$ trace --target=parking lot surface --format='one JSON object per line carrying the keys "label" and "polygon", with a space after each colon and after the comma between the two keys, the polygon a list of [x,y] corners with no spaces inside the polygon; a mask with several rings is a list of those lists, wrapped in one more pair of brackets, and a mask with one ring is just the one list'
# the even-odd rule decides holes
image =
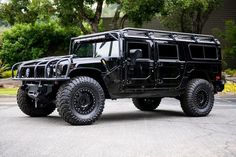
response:
{"label": "parking lot surface", "polygon": [[215,105],[210,115],[206,117],[195,118],[187,117],[183,114],[178,101],[174,99],[164,99],[158,109],[152,112],[143,112],[136,109],[129,98],[115,101],[107,100],[104,112],[100,119],[92,125],[86,126],[72,126],[68,124],[61,119],[56,111],[48,117],[42,118],[32,118],[25,115],[20,111],[16,105],[15,98],[2,97],[0,103],[0,157],[46,157],[50,156],[61,157],[73,156],[82,157],[144,157],[208,157],[236,157],[236,97],[217,97],[215,101]]}

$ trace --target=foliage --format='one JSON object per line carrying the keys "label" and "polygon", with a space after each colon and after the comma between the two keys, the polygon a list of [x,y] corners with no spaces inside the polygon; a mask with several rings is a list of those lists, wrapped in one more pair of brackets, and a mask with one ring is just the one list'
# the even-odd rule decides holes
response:
{"label": "foliage", "polygon": [[[7,70],[3,72],[2,73],[2,78],[8,78],[12,77],[12,71],[11,70]],[[15,76],[17,72],[17,71],[15,69],[14,74]]]}
{"label": "foliage", "polygon": [[114,23],[118,23],[117,22],[122,14],[124,16],[121,18],[120,27],[124,26],[124,22],[128,19],[133,22],[137,26],[141,26],[143,22],[151,20],[152,17],[159,13],[164,4],[164,0],[141,0],[137,1],[133,0],[30,0],[12,0],[8,3],[0,4],[0,18],[12,25],[19,23],[31,23],[33,24],[37,21],[46,21],[52,18],[59,18],[62,25],[67,26],[78,26],[85,35],[92,32],[97,32],[101,30],[101,17],[102,13],[105,9],[103,8],[104,4],[110,5],[115,3],[116,9],[114,16]]}
{"label": "foliage", "polygon": [[143,22],[150,21],[156,14],[160,12],[164,4],[164,0],[141,0],[137,1],[133,0],[116,0],[117,7],[112,21],[113,27],[113,29],[122,28],[124,27],[124,24],[126,20],[131,20],[129,21],[133,22],[136,27],[142,26]]}
{"label": "foliage", "polygon": [[3,76],[4,70],[5,72],[8,68],[8,66],[3,63],[1,59],[0,61],[0,78],[4,77]]}
{"label": "foliage", "polygon": [[163,6],[164,2],[164,0],[141,0],[137,1],[133,0],[121,0],[122,6],[122,10],[128,18],[130,20],[137,26],[142,26],[142,23],[146,21],[150,21],[152,17],[159,13]]}
{"label": "foliage", "polygon": [[229,92],[236,93],[236,83],[231,82],[227,81],[226,85],[225,83],[225,87],[223,91],[224,92]]}
{"label": "foliage", "polygon": [[236,68],[236,25],[235,21],[231,20],[227,20],[226,22],[225,20],[225,29],[223,30],[219,30],[221,29],[216,28],[213,30],[214,34],[222,41],[222,48],[223,60],[226,64],[225,68]]}
{"label": "foliage", "polygon": [[57,21],[51,21],[45,22],[37,22],[33,24],[16,24],[10,29],[4,32],[2,42],[2,48],[0,52],[0,56],[3,60],[5,62],[11,65],[17,62],[25,60],[35,59],[41,57],[55,55],[66,54],[68,50],[67,50],[70,38],[79,34],[81,34],[76,27],[63,27],[59,25]]}
{"label": "foliage", "polygon": [[[98,32],[99,30],[99,26],[101,18],[102,13],[103,5],[105,2],[105,0],[55,0],[55,4],[57,7],[57,12],[59,13],[58,17],[60,18],[63,25],[78,25],[83,33],[86,34],[92,32]],[[115,1],[113,0],[106,0],[107,3],[112,3]],[[86,25],[90,25],[90,29],[87,29]]]}
{"label": "foliage", "polygon": [[223,41],[223,53],[224,57],[236,58],[236,25],[235,21],[231,20],[229,20],[225,22],[225,31],[224,31],[217,29],[214,30],[215,34],[217,34]]}
{"label": "foliage", "polygon": [[166,0],[165,3],[164,9],[162,10],[161,23],[168,28],[172,30],[185,32],[200,33],[202,32],[202,30],[212,11],[221,5],[222,0],[171,0]]}
{"label": "foliage", "polygon": [[231,69],[229,68],[225,70],[225,73],[231,76],[232,76],[236,77],[236,69]]}
{"label": "foliage", "polygon": [[30,0],[32,1],[26,0],[11,0],[10,2],[6,3],[0,3],[0,19],[2,19],[9,23],[10,25],[14,25],[16,23],[32,23],[32,24],[36,21],[40,19],[41,20],[49,19],[55,13],[55,9],[51,0]]}

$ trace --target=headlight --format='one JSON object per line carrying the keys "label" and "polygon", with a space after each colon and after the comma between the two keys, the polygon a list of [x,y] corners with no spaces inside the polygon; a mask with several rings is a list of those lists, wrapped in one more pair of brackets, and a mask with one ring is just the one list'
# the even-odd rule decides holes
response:
{"label": "headlight", "polygon": [[49,77],[51,73],[51,67],[49,67],[45,70],[47,71],[47,76]]}
{"label": "headlight", "polygon": [[61,64],[59,65],[58,65],[57,69],[54,69],[54,71],[57,75],[61,75],[63,70],[63,66],[65,66]]}
{"label": "headlight", "polygon": [[30,68],[27,68],[25,74],[27,78],[30,76]]}

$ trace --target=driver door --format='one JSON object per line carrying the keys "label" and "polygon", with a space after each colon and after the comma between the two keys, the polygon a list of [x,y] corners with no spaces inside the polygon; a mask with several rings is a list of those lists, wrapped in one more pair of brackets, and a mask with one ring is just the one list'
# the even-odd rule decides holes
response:
{"label": "driver door", "polygon": [[[152,46],[153,46],[152,41],[145,41],[141,40],[143,41],[126,41],[125,45],[126,47],[126,54],[125,79],[126,84],[125,82],[127,88],[131,88],[140,89],[144,90],[148,88],[154,87],[154,64]],[[139,54],[131,54],[135,52],[136,50],[136,52],[141,51],[141,53]],[[136,56],[136,58],[133,57]]]}

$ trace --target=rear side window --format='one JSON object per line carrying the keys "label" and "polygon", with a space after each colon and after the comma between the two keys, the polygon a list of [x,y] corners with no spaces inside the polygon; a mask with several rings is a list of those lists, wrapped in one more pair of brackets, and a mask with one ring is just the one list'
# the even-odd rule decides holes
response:
{"label": "rear side window", "polygon": [[211,46],[195,45],[189,45],[189,47],[191,58],[196,59],[214,59],[214,60],[218,59],[217,52],[217,48],[215,46]]}
{"label": "rear side window", "polygon": [[217,50],[216,47],[213,47],[207,46],[205,47],[204,48],[205,54],[205,58],[213,59],[217,59],[218,58],[217,54]]}
{"label": "rear side window", "polygon": [[178,59],[178,52],[177,45],[167,44],[158,44],[159,59]]}

